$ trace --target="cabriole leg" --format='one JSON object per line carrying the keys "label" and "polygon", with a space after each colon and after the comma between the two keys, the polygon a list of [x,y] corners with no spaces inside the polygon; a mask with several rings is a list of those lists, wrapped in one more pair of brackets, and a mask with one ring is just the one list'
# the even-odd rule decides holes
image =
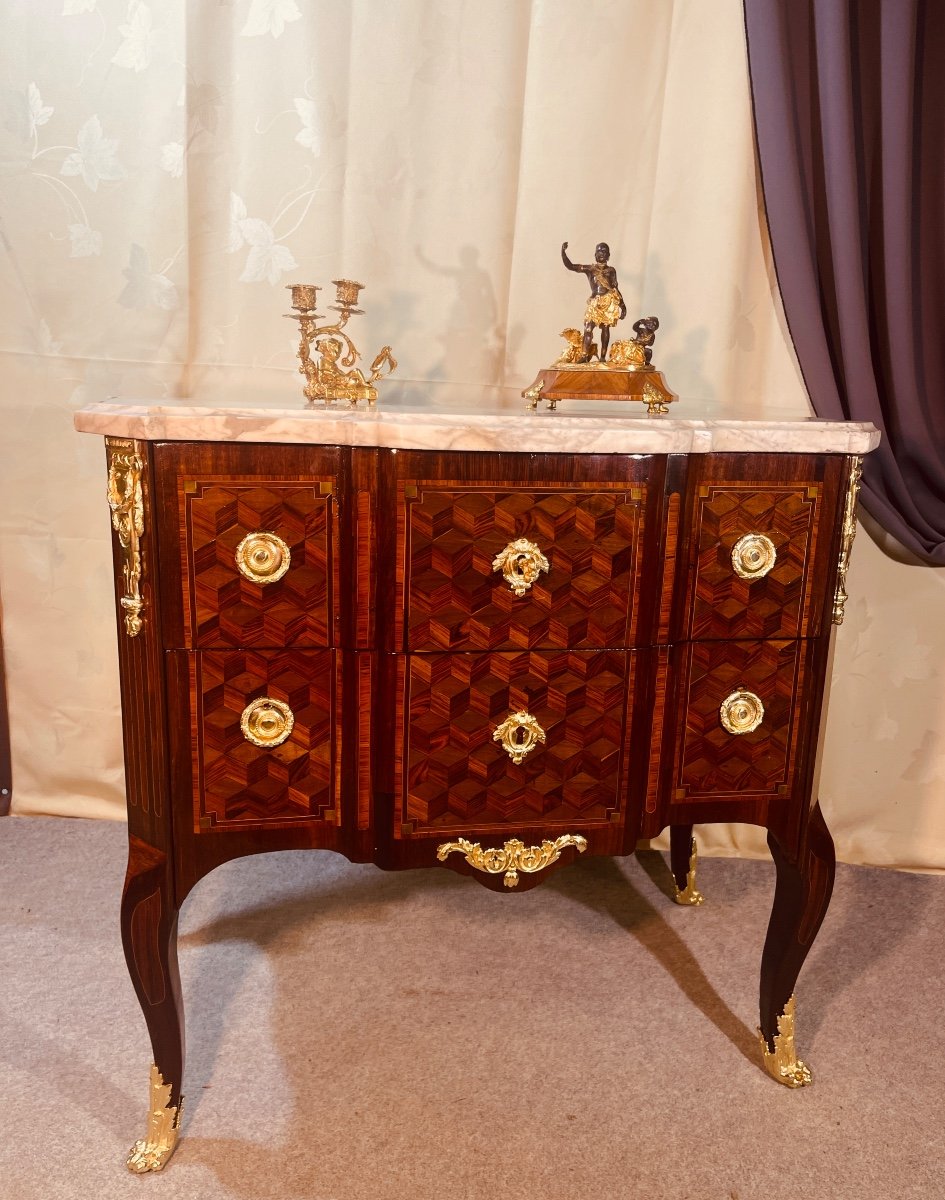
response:
{"label": "cabriole leg", "polygon": [[704,901],[704,897],[695,885],[697,858],[696,843],[692,835],[693,824],[685,825],[671,825],[670,830],[670,862],[675,884],[675,899],[677,903],[690,906],[701,905]]}
{"label": "cabriole leg", "polygon": [[184,1051],[184,1023],[177,958],[177,929],[178,911],[174,903],[166,854],[132,836],[121,908],[121,930],[127,966],[147,1024],[153,1051],[146,1136],[133,1146],[126,1164],[135,1173],[162,1170],[176,1146],[182,1111],[182,1086]]}
{"label": "cabriole leg", "polygon": [[762,960],[760,996],[760,1034],[765,1068],[777,1081],[789,1087],[800,1087],[811,1083],[811,1071],[796,1055],[794,1021],[795,1011],[794,990],[797,978],[826,913],[832,891],[835,873],[835,848],[820,809],[816,804],[811,814],[805,842],[798,862],[791,860],[773,835],[769,833],[768,842],[777,870],[776,891]]}

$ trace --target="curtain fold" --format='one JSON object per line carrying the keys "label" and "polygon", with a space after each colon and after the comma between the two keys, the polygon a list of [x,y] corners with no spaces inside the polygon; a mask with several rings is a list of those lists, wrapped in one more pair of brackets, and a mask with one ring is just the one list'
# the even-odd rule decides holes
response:
{"label": "curtain fold", "polygon": [[788,324],[814,411],[821,417],[872,420],[884,434],[881,446],[864,464],[862,503],[884,528],[927,562],[945,566],[945,341],[940,330],[945,300],[945,5],[918,0],[743,0],[758,154],[774,260]]}

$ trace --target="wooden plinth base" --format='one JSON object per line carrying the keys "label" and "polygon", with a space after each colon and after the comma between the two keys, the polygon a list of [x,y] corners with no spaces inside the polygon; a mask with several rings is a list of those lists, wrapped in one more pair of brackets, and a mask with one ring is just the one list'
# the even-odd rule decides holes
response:
{"label": "wooden plinth base", "polygon": [[669,388],[661,372],[654,369],[628,369],[605,366],[554,367],[540,370],[534,382],[522,394],[533,410],[538,408],[540,400],[547,400],[549,409],[555,409],[559,400],[622,400],[639,401],[646,404],[648,415],[658,415],[668,412],[668,405],[679,398]]}

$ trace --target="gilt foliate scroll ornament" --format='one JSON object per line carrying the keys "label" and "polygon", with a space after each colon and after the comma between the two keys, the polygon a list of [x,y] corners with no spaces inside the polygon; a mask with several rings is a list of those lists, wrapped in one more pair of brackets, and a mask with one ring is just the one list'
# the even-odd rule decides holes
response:
{"label": "gilt foliate scroll ornament", "polygon": [[764,707],[760,698],[752,692],[744,690],[737,690],[729,695],[721,704],[719,712],[721,724],[730,734],[739,735],[750,733],[760,726],[764,717]]}
{"label": "gilt foliate scroll ornament", "polygon": [[165,1084],[157,1066],[152,1064],[150,1075],[149,1097],[150,1101],[146,1138],[137,1141],[131,1150],[127,1162],[128,1169],[135,1173],[142,1173],[161,1170],[170,1158],[177,1144],[183,1108],[183,1097],[178,1106],[171,1107],[169,1103],[172,1090],[171,1084]]}
{"label": "gilt foliate scroll ornament", "polygon": [[538,846],[526,846],[520,839],[509,839],[502,847],[485,849],[478,843],[472,843],[463,838],[441,844],[437,850],[437,858],[442,862],[453,852],[462,853],[468,863],[476,869],[489,874],[504,874],[504,885],[511,888],[517,886],[520,873],[536,873],[559,859],[564,848],[574,846],[580,854],[586,850],[587,842],[582,835],[563,835],[554,841],[546,840]]}
{"label": "gilt foliate scroll ornament", "polygon": [[272,748],[281,744],[287,740],[293,730],[295,717],[289,705],[273,698],[264,696],[256,699],[246,706],[241,715],[241,729],[245,739],[255,745],[264,748]]}
{"label": "gilt foliate scroll ornament", "polygon": [[764,1066],[768,1073],[778,1082],[790,1088],[797,1088],[809,1085],[812,1081],[811,1071],[803,1061],[798,1059],[795,1041],[795,998],[792,994],[777,1022],[778,1032],[773,1039],[773,1051],[769,1046],[767,1041],[759,1028],[758,1034],[762,1046]]}
{"label": "gilt foliate scroll ornament", "polygon": [[275,582],[282,578],[289,569],[291,558],[290,548],[282,538],[272,532],[256,532],[248,535],[240,542],[235,551],[236,564],[241,574],[250,581],[264,585]]}
{"label": "gilt foliate scroll ornament", "polygon": [[568,257],[566,241],[560,251],[566,269],[586,275],[590,290],[583,317],[583,328],[567,327],[560,332],[567,345],[552,366],[540,371],[537,378],[522,394],[534,411],[543,397],[552,411],[560,399],[639,400],[646,404],[648,415],[661,415],[669,412],[668,405],[678,397],[669,389],[661,372],[652,366],[652,349],[660,322],[656,316],[640,317],[633,325],[634,337],[611,342],[611,330],[627,315],[627,306],[620,290],[615,269],[610,263],[610,248],[604,241],[596,246],[593,263],[576,264]]}
{"label": "gilt foliate scroll ornament", "polygon": [[549,571],[549,562],[538,546],[524,538],[519,538],[507,545],[493,561],[492,567],[494,572],[501,572],[516,596],[521,597],[539,577],[540,573]]}
{"label": "gilt foliate scroll ornament", "polygon": [[843,622],[847,598],[846,579],[852,547],[856,533],[856,505],[859,492],[862,469],[862,457],[856,456],[851,459],[851,463],[844,509],[841,547],[838,565],[838,574],[833,607],[832,620],[834,624],[839,625]]}
{"label": "gilt foliate scroll ornament", "polygon": [[142,613],[144,602],[141,592],[142,568],[141,538],[144,532],[144,510],[142,481],[144,462],[137,443],[123,439],[107,438],[106,443],[109,467],[107,494],[114,529],[117,533],[122,554],[123,594],[120,599],[126,631],[129,637],[135,637],[143,628]]}
{"label": "gilt foliate scroll ornament", "polygon": [[377,402],[377,391],[373,384],[393,372],[397,365],[390,346],[384,346],[375,357],[367,377],[356,365],[360,355],[344,328],[351,316],[364,314],[357,306],[360,293],[365,286],[352,280],[334,280],[337,303],[331,307],[341,315],[333,322],[319,324],[324,318],[316,312],[318,285],[308,284],[288,285],[292,295],[292,307],[297,311],[286,316],[300,323],[299,372],[305,376],[304,394],[309,402],[320,400],[329,405],[335,400],[347,400],[353,408],[361,400],[366,400],[371,407]]}
{"label": "gilt foliate scroll ornament", "polygon": [[760,578],[769,573],[776,561],[776,549],[770,538],[763,534],[754,532],[742,536],[735,543],[732,550],[731,558],[734,571],[741,578],[749,580]]}
{"label": "gilt foliate scroll ornament", "polygon": [[546,733],[535,717],[522,710],[509,715],[496,729],[493,734],[493,740],[500,743],[515,765],[519,765],[523,760],[537,745],[546,741]]}
{"label": "gilt foliate scroll ornament", "polygon": [[697,852],[697,846],[694,837],[691,841],[689,866],[686,885],[685,889],[680,889],[676,884],[674,898],[677,904],[688,906],[697,906],[704,903],[704,895],[696,888]]}

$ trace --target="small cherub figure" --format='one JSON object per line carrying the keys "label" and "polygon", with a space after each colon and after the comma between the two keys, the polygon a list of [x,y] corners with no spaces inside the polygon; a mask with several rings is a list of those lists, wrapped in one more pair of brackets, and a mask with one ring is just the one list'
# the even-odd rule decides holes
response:
{"label": "small cherub figure", "polygon": [[577,361],[587,363],[591,360],[595,325],[600,328],[600,345],[599,358],[602,363],[606,360],[610,337],[610,329],[626,316],[626,305],[620,292],[615,269],[609,265],[610,248],[606,243],[599,243],[595,250],[595,262],[591,264],[574,264],[567,255],[568,242],[563,242],[561,252],[563,262],[567,269],[586,274],[592,292],[585,311],[581,356]]}
{"label": "small cherub figure", "polygon": [[338,360],[344,348],[341,339],[333,337],[326,337],[316,341],[314,347],[320,354],[319,362],[313,363],[313,378],[309,381],[314,385],[313,390],[315,395],[348,400],[353,403],[363,399],[373,403],[377,397],[377,390],[373,388],[360,370],[356,366],[344,371],[338,364]]}
{"label": "small cherub figure", "polygon": [[633,325],[633,330],[637,336],[632,340],[644,349],[645,364],[650,366],[652,359],[652,347],[655,341],[656,332],[659,327],[659,321],[657,317],[651,316],[638,319]]}
{"label": "small cherub figure", "polygon": [[637,336],[631,339],[615,341],[611,347],[607,364],[621,368],[640,369],[650,366],[652,359],[652,348],[660,321],[654,316],[639,319],[633,326]]}

